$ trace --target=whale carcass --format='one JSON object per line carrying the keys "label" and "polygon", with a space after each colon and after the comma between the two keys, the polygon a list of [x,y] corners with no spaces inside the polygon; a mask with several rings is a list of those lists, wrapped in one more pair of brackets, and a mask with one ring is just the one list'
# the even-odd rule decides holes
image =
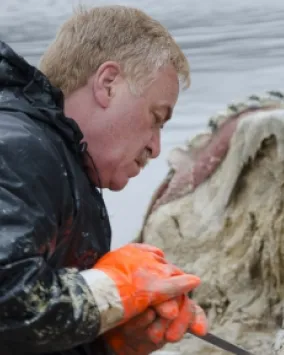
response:
{"label": "whale carcass", "polygon": [[[164,250],[167,258],[187,272],[198,275],[203,282],[191,296],[206,310],[211,332],[258,355],[284,355],[284,248],[284,96],[279,90],[259,96],[254,95],[242,101],[229,105],[226,110],[210,118],[207,131],[198,135],[185,144],[184,148],[176,148],[169,154],[169,173],[153,195],[137,240],[158,246]],[[220,355],[226,352],[188,334],[181,342],[168,345],[163,349],[166,353],[194,355]]]}

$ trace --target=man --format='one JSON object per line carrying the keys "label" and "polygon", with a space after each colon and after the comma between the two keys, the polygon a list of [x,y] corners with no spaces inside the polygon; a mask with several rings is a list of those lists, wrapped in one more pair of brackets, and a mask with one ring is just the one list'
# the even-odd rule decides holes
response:
{"label": "man", "polygon": [[168,32],[158,23],[140,11],[126,7],[112,6],[79,11],[64,24],[41,60],[40,71],[30,65],[2,41],[0,48],[0,146],[1,155],[0,174],[0,241],[0,336],[1,354],[105,354],[109,353],[145,355],[160,348],[167,342],[178,341],[188,329],[198,334],[206,334],[206,321],[203,311],[185,295],[200,284],[198,277],[186,274],[167,262],[162,250],[146,245],[132,244],[110,252],[110,227],[107,213],[100,189],[119,190],[124,188],[130,178],[136,176],[150,158],[156,158],[160,151],[160,131],[164,123],[169,120],[178,96],[180,78],[188,84],[189,72],[186,59]]}

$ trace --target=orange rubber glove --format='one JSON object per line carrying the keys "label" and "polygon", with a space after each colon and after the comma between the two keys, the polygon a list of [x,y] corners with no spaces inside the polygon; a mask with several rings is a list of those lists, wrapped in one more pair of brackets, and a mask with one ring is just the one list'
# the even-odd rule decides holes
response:
{"label": "orange rubber glove", "polygon": [[153,342],[149,337],[147,331],[148,327],[152,324],[156,316],[155,311],[151,309],[147,309],[146,311],[128,321],[128,322],[105,333],[104,336],[105,339],[112,351],[117,355],[147,355],[162,348],[166,344],[162,342],[158,344]]}
{"label": "orange rubber glove", "polygon": [[[166,301],[171,300],[192,290],[200,284],[200,279],[193,275],[186,274],[174,265],[168,263],[164,258],[164,254],[160,249],[144,244],[136,244],[132,243],[110,252],[105,255],[97,262],[92,270],[86,270],[90,273],[91,271],[95,272],[93,275],[84,275],[91,289],[97,302],[99,310],[101,314],[101,333],[126,322],[130,319],[146,310],[148,307],[160,305]],[[90,285],[90,276],[94,279]]]}
{"label": "orange rubber glove", "polygon": [[170,343],[176,342],[181,340],[186,332],[189,330],[196,335],[203,336],[207,333],[208,329],[208,325],[206,316],[203,310],[192,300],[186,295],[178,297],[178,302],[180,306],[179,314],[175,319],[171,321],[168,319],[162,317],[158,317],[147,329],[148,338],[155,344],[160,344],[161,342]]}
{"label": "orange rubber glove", "polygon": [[180,302],[178,298],[176,298],[164,302],[158,305],[154,306],[153,307],[157,315],[163,318],[170,320],[174,320],[179,314],[179,312]]}
{"label": "orange rubber glove", "polygon": [[177,318],[173,321],[161,317],[155,313],[154,309],[148,309],[141,314],[133,318],[126,323],[110,331],[105,334],[105,339],[110,347],[116,355],[147,355],[152,352],[160,349],[167,343],[171,343],[180,341],[189,328],[194,333],[202,336],[206,334],[207,330],[207,323],[205,315],[201,308],[197,305],[185,295],[177,298],[174,303],[180,305],[180,312]]}

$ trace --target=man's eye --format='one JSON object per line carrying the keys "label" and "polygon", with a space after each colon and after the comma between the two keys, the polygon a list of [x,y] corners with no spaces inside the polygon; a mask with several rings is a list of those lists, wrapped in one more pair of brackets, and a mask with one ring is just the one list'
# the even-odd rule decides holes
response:
{"label": "man's eye", "polygon": [[155,116],[155,125],[158,125],[161,130],[164,126],[164,122],[163,119],[158,115],[157,114],[153,115]]}

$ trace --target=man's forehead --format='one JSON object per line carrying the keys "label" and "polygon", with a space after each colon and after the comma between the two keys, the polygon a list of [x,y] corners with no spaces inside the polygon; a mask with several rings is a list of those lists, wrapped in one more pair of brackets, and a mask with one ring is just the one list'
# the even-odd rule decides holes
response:
{"label": "man's forehead", "polygon": [[153,82],[157,84],[157,89],[159,86],[160,90],[165,90],[169,91],[173,90],[174,91],[179,90],[180,83],[179,76],[176,70],[172,65],[168,65],[168,66],[162,68],[158,71],[156,75],[156,79]]}

